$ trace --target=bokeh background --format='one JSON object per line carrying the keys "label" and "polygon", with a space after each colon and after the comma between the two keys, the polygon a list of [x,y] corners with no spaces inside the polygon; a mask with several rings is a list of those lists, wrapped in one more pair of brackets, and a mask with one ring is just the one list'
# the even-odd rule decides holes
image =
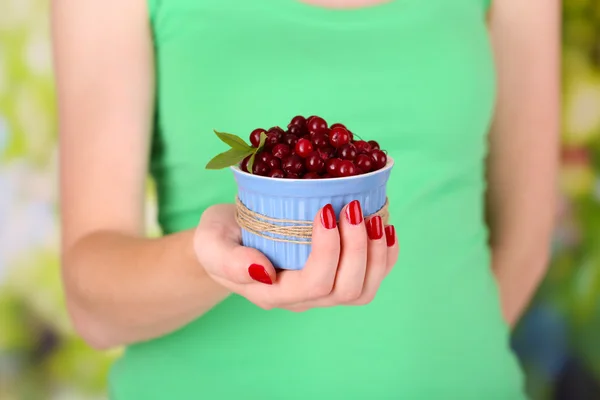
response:
{"label": "bokeh background", "polygon": [[[48,0],[0,0],[0,400],[59,399],[105,399],[105,381],[109,365],[119,354],[119,350],[103,353],[93,351],[75,336],[67,317],[61,292],[58,252],[59,237],[57,207],[56,122],[49,37]],[[600,0],[564,0],[562,157],[560,202],[561,216],[554,243],[552,265],[532,304],[513,334],[513,345],[527,373],[529,393],[533,399],[552,399],[585,400],[600,399]],[[148,194],[148,234],[159,233],[154,218],[154,199],[151,185]]]}

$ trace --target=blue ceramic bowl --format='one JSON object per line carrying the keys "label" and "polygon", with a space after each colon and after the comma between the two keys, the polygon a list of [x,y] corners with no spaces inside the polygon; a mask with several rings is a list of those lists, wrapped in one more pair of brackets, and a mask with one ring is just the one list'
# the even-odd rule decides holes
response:
{"label": "blue ceramic bowl", "polygon": [[[365,217],[380,210],[386,202],[386,187],[393,165],[393,159],[388,157],[388,163],[383,169],[367,174],[343,178],[336,178],[316,180],[290,179],[277,179],[249,174],[236,167],[232,167],[238,188],[238,198],[250,211],[272,218],[291,220],[313,221],[320,209],[330,202],[338,217],[343,207],[353,200],[358,200],[361,204]],[[242,229],[242,237],[243,245],[257,249],[267,256],[276,268],[291,270],[299,270],[303,268],[311,251],[310,243],[304,244],[282,242],[259,236]],[[274,234],[265,233],[265,236],[278,237]]]}

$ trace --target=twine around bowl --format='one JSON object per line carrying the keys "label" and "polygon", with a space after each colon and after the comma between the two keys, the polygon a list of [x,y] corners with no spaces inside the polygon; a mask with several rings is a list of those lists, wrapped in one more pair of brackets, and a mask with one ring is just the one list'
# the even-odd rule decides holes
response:
{"label": "twine around bowl", "polygon": [[[269,217],[255,212],[246,207],[237,197],[236,200],[236,221],[241,228],[253,234],[273,241],[298,244],[310,245],[311,241],[313,225],[313,221],[284,219]],[[382,218],[384,225],[388,222],[389,218],[388,203],[387,198],[384,206],[378,211],[365,217],[368,218],[378,216]]]}

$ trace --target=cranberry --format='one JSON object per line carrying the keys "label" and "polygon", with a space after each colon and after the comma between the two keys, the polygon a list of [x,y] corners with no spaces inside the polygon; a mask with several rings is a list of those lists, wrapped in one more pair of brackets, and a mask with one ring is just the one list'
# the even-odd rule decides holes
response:
{"label": "cranberry", "polygon": [[373,160],[373,170],[378,170],[382,168],[386,165],[387,161],[387,156],[383,151],[379,150],[374,150],[371,152],[371,156]]}
{"label": "cranberry", "polygon": [[283,133],[275,131],[274,131],[267,134],[267,138],[265,143],[265,147],[269,149],[274,147],[274,146],[282,141],[283,137]]}
{"label": "cranberry", "polygon": [[371,171],[373,167],[373,160],[369,154],[366,154],[362,153],[364,154],[359,154],[356,158],[355,164],[358,169],[364,173],[367,173]]}
{"label": "cranberry", "polygon": [[284,172],[280,169],[273,169],[268,175],[269,177],[276,178],[284,178],[285,176]]}
{"label": "cranberry", "polygon": [[328,179],[333,178],[335,177],[328,173],[325,174],[320,177],[323,179]]}
{"label": "cranberry", "polygon": [[[291,152],[290,146],[281,142],[273,147],[272,152],[273,156],[282,159],[288,156]],[[285,142],[285,138],[284,136],[284,140]]]}
{"label": "cranberry", "polygon": [[356,149],[354,145],[350,143],[348,143],[339,148],[338,151],[338,156],[343,159],[353,161],[356,157],[357,153]]}
{"label": "cranberry", "polygon": [[337,172],[338,176],[342,177],[346,177],[356,175],[358,171],[356,167],[351,161],[347,160],[342,160],[338,165]]}
{"label": "cranberry", "polygon": [[260,138],[262,133],[266,133],[265,129],[259,128],[254,130],[253,130],[250,135],[250,142],[252,146],[257,148],[259,146],[260,142]]}
{"label": "cranberry", "polygon": [[340,176],[338,175],[339,169],[339,165],[340,165],[342,160],[341,160],[337,158],[331,158],[327,160],[325,164],[327,173],[335,177]]}
{"label": "cranberry", "polygon": [[276,169],[281,169],[281,161],[280,159],[273,156],[272,156],[268,163],[267,164],[268,166],[271,170]]}
{"label": "cranberry", "polygon": [[364,153],[369,153],[371,150],[371,145],[367,142],[363,140],[359,140],[355,142],[354,143],[354,147],[355,145],[357,151],[359,154]]}
{"label": "cranberry", "polygon": [[298,140],[298,137],[292,134],[287,133],[289,134],[284,135],[283,140],[282,142],[287,145],[291,148],[294,148]]}
{"label": "cranberry", "polygon": [[321,148],[325,147],[329,145],[329,139],[327,134],[323,132],[321,132],[314,134],[311,139],[313,143],[316,148]]}
{"label": "cranberry", "polygon": [[371,140],[367,142],[371,147],[372,150],[380,150],[380,147],[377,141],[373,140]]}
{"label": "cranberry", "polygon": [[311,142],[308,140],[303,138],[298,141],[298,142],[295,147],[295,152],[300,156],[304,158],[308,156],[313,150],[313,146]]}
{"label": "cranberry", "polygon": [[253,165],[253,174],[262,176],[266,176],[269,172],[269,168],[268,168],[267,164],[260,160],[255,160],[254,164]]}
{"label": "cranberry", "polygon": [[311,118],[310,118],[308,122],[307,127],[309,134],[313,135],[322,132],[326,132],[327,128],[328,129],[326,121],[323,118],[315,116]]}
{"label": "cranberry", "polygon": [[354,136],[353,132],[352,132],[348,130],[350,141],[351,142],[355,141],[354,140]]}
{"label": "cranberry", "polygon": [[304,173],[303,179],[320,179],[321,177],[315,172],[309,172],[305,174]]}
{"label": "cranberry", "polygon": [[329,137],[330,142],[334,147],[338,148],[348,143],[349,143],[350,139],[348,131],[344,128],[340,127],[337,127],[330,130]]}
{"label": "cranberry", "polygon": [[335,156],[335,150],[334,148],[330,146],[326,146],[326,147],[318,149],[318,151],[322,159],[325,161]]}
{"label": "cranberry", "polygon": [[266,164],[270,163],[269,162],[273,157],[274,156],[270,153],[266,151],[261,151],[263,152],[258,153],[255,159],[263,162]]}
{"label": "cranberry", "polygon": [[288,125],[288,129],[292,127],[290,126],[298,126],[302,128],[304,128],[306,125],[306,120],[303,116],[299,115],[293,118]]}
{"label": "cranberry", "polygon": [[324,170],[325,164],[324,160],[322,159],[320,155],[317,151],[313,151],[307,156],[305,161],[306,169],[311,172],[320,173]]}
{"label": "cranberry", "polygon": [[295,136],[301,137],[302,136],[306,133],[305,127],[301,127],[296,125],[292,125],[288,130],[289,133]]}
{"label": "cranberry", "polygon": [[297,174],[293,173],[285,173],[285,178],[290,179],[298,179],[301,177]]}
{"label": "cranberry", "polygon": [[282,128],[278,126],[273,126],[275,127],[271,127],[267,132],[268,134],[273,133],[278,133],[282,135],[286,132],[282,129]]}
{"label": "cranberry", "polygon": [[298,175],[304,172],[304,164],[302,158],[298,155],[294,154],[284,159],[282,165],[282,169],[288,174],[296,174]]}
{"label": "cranberry", "polygon": [[240,169],[245,172],[249,172],[248,167],[248,163],[251,157],[251,155],[245,157],[240,164]]}

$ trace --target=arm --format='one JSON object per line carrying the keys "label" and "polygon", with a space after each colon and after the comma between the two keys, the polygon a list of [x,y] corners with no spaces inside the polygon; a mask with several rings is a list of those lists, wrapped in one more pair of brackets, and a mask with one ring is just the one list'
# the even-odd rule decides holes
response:
{"label": "arm", "polygon": [[555,186],[558,160],[559,100],[559,33],[560,9],[558,1],[536,0],[504,0],[494,2],[490,16],[490,26],[498,73],[499,92],[496,113],[490,136],[488,211],[491,231],[492,263],[499,287],[504,316],[510,325],[514,325],[523,311],[545,273],[548,262],[549,245],[554,224],[556,191]]}
{"label": "arm", "polygon": [[193,249],[193,232],[189,231],[158,239],[143,238],[143,205],[153,101],[152,45],[143,0],[123,2],[114,0],[95,1],[57,0],[52,3],[53,32],[60,121],[60,186],[63,230],[63,274],[68,308],[77,330],[93,347],[104,348],[149,339],[167,333],[189,322],[211,308],[229,293],[210,278],[198,262]]}

